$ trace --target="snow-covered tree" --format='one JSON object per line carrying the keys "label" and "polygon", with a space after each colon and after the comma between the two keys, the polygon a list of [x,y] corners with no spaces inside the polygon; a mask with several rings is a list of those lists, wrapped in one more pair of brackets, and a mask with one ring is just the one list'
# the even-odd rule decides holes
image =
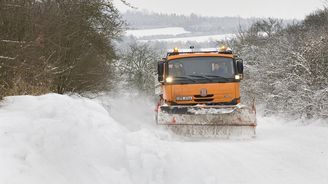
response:
{"label": "snow-covered tree", "polygon": [[328,80],[327,72],[328,68],[327,41],[327,31],[328,22],[327,9],[324,9],[307,16],[303,22],[287,26],[284,29],[280,21],[274,21],[273,19],[263,20],[252,25],[249,30],[240,34],[239,38],[235,40],[234,44],[240,56],[244,58],[246,67],[245,80],[242,86],[244,100],[248,101],[255,97],[257,102],[265,105],[265,111],[267,114],[278,113],[287,116],[297,118],[311,118],[315,117],[328,118],[327,102],[328,100],[327,92]]}
{"label": "snow-covered tree", "polygon": [[125,89],[135,89],[144,93],[153,94],[154,92],[155,67],[157,62],[160,58],[159,54],[155,48],[146,43],[139,43],[135,42],[129,44],[127,48],[121,50],[121,58],[117,61],[116,65],[118,70],[119,77],[119,81],[122,82]]}

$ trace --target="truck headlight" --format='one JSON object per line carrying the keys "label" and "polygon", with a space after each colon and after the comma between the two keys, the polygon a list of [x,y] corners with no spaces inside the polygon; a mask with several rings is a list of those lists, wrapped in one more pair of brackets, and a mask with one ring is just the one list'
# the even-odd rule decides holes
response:
{"label": "truck headlight", "polygon": [[191,101],[192,100],[192,96],[177,96],[176,99],[178,101]]}
{"label": "truck headlight", "polygon": [[242,75],[235,75],[235,79],[237,80],[241,80],[242,79]]}
{"label": "truck headlight", "polygon": [[168,83],[172,83],[173,81],[173,77],[170,76],[166,78],[166,82]]}

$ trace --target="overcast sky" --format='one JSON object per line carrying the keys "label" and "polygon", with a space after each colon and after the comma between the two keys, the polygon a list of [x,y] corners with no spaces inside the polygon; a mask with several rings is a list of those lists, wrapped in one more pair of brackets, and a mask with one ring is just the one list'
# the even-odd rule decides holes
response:
{"label": "overcast sky", "polygon": [[[138,10],[147,10],[151,12],[173,13],[189,15],[191,13],[195,13],[200,15],[209,16],[230,16],[253,17],[265,17],[286,18],[291,19],[295,18],[298,19],[302,19],[308,14],[319,8],[323,8],[327,0],[125,0],[140,9]],[[125,11],[130,8],[127,7],[117,0],[113,0],[120,11]]]}

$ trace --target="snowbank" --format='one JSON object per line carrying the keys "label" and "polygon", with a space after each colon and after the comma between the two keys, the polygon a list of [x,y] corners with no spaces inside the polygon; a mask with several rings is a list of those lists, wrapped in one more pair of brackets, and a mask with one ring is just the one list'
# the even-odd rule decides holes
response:
{"label": "snowbank", "polygon": [[114,121],[103,107],[96,103],[86,99],[51,94],[46,96],[34,97],[30,96],[12,97],[7,98],[0,110],[0,183],[65,183],[69,184],[76,183],[102,183],[106,181],[110,183],[118,183],[125,180],[128,184],[127,171],[125,167],[126,153],[124,139],[125,129]]}
{"label": "snowbank", "polygon": [[144,98],[122,98],[118,99],[110,98],[102,98],[101,102],[78,97],[71,97],[52,94],[36,97],[29,96],[7,97],[0,107],[0,183],[9,184],[23,183],[28,184],[58,183],[63,184],[96,184],[119,183],[123,184],[138,183],[180,184],[207,183],[285,183],[292,184],[309,183],[324,184],[328,183],[328,127],[318,125],[302,126],[293,124],[285,125],[270,118],[259,118],[258,138],[250,140],[191,140],[174,136],[155,126],[152,120],[153,104]]}

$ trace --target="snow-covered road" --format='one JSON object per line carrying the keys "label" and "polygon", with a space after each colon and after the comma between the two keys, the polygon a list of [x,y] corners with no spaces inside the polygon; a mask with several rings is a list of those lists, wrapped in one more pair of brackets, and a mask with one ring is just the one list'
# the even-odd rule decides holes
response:
{"label": "snow-covered road", "polygon": [[58,183],[62,184],[119,183],[125,184],[136,183],[182,184],[205,183],[211,184],[224,183],[259,183],[300,184],[305,183],[328,184],[328,123],[323,121],[306,125],[295,122],[286,124],[283,120],[279,120],[272,118],[258,118],[257,138],[246,140],[188,139],[175,136],[164,130],[155,126],[153,122],[153,104],[143,98],[104,98],[93,101],[78,97],[72,97],[50,94],[45,96],[35,97],[9,97],[0,106],[0,183],[7,184],[21,183],[28,184]]}

